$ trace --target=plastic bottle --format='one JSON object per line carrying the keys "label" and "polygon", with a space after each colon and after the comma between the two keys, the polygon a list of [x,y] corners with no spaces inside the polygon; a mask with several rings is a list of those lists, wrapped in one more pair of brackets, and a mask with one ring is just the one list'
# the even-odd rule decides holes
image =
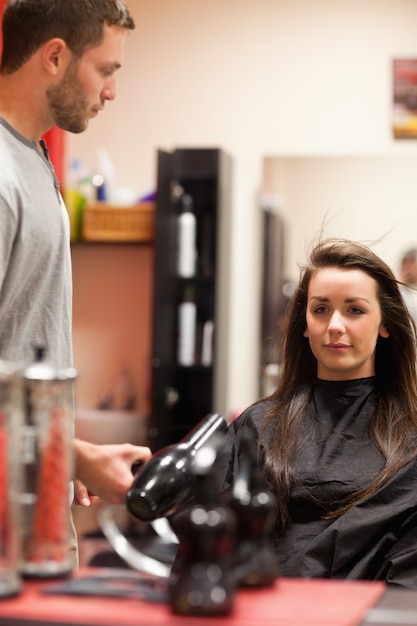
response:
{"label": "plastic bottle", "polygon": [[82,215],[86,201],[86,197],[82,191],[82,182],[85,176],[80,159],[73,159],[70,164],[67,174],[64,192],[64,200],[68,212],[70,224],[70,241],[76,241],[81,238],[82,222]]}
{"label": "plastic bottle", "polygon": [[193,300],[193,291],[189,288],[185,294],[184,300],[179,304],[178,311],[178,352],[177,357],[179,365],[187,367],[193,366],[195,363],[196,339],[197,315],[197,309],[196,304]]}
{"label": "plastic bottle", "polygon": [[[101,148],[97,150],[95,183],[96,189],[96,200],[111,203],[115,203],[116,193],[115,166],[108,152],[105,149]],[[96,177],[101,180],[99,184]]]}
{"label": "plastic bottle", "polygon": [[205,367],[210,367],[213,362],[213,342],[214,324],[212,320],[207,320],[204,324],[203,328],[202,339],[201,360],[201,364]]}
{"label": "plastic bottle", "polygon": [[196,235],[197,227],[196,218],[193,209],[193,200],[189,194],[184,194],[182,198],[182,211],[177,219],[178,223],[178,246],[177,269],[178,276],[186,278],[190,278],[195,276],[196,270],[197,253],[196,246]]}

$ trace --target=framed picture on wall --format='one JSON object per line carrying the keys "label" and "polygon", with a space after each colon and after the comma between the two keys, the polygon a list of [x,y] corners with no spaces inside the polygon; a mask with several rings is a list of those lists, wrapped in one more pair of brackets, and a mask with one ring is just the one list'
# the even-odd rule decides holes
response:
{"label": "framed picture on wall", "polygon": [[393,133],[395,138],[417,138],[417,59],[395,59],[393,62]]}

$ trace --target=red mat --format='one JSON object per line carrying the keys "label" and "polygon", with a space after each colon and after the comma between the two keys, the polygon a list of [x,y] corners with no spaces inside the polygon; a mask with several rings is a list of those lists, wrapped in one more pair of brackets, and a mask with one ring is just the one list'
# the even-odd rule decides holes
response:
{"label": "red mat", "polygon": [[[186,625],[193,626],[253,626],[257,623],[266,626],[355,626],[360,623],[368,609],[374,605],[387,588],[383,582],[338,581],[288,579],[278,579],[274,587],[260,590],[240,590],[235,599],[234,610],[229,617],[204,618],[176,616],[171,613],[168,605],[149,603],[140,599],[54,596],[41,594],[41,588],[52,583],[25,581],[22,594],[16,598],[0,600],[0,626],[40,624],[61,624],[75,626],[172,626]],[[89,575],[91,570],[82,570],[77,576]]]}

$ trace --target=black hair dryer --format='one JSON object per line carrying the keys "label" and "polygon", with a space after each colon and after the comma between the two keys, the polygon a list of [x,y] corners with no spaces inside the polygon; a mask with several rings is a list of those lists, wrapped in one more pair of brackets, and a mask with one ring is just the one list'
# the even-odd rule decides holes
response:
{"label": "black hair dryer", "polygon": [[155,453],[138,472],[126,497],[127,508],[132,515],[143,521],[152,521],[171,514],[190,495],[194,477],[191,467],[197,451],[209,442],[213,444],[227,429],[227,424],[223,416],[217,413],[208,415],[202,420],[179,442],[165,447]]}

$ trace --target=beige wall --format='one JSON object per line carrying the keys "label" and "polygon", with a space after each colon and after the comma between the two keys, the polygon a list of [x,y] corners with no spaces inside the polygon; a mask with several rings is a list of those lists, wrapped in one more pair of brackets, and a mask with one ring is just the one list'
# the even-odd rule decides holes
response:
{"label": "beige wall", "polygon": [[78,409],[96,409],[103,395],[114,392],[119,385],[121,372],[126,371],[131,379],[136,397],[135,408],[146,414],[149,402],[150,368],[152,310],[153,248],[147,245],[87,244],[75,244],[72,248],[74,297],[73,320],[74,361],[79,373],[76,384],[76,403]]}
{"label": "beige wall", "polygon": [[[391,62],[393,57],[417,57],[417,1],[409,0],[228,0],[129,0],[138,28],[129,36],[124,67],[120,72],[117,101],[108,104],[86,133],[69,139],[69,156],[77,155],[93,166],[97,147],[109,149],[115,163],[119,184],[133,187],[139,195],[155,187],[155,149],[182,146],[219,146],[227,150],[234,158],[233,201],[233,234],[230,241],[232,289],[230,295],[229,382],[224,411],[246,405],[256,398],[258,386],[259,270],[259,200],[264,157],[280,155],[416,154],[415,142],[394,142],[391,133]],[[292,256],[303,244],[292,227],[292,219],[303,220],[303,215],[285,214]],[[367,233],[372,227],[374,216],[364,214],[362,220]],[[380,225],[390,224],[390,215],[380,215]]]}

